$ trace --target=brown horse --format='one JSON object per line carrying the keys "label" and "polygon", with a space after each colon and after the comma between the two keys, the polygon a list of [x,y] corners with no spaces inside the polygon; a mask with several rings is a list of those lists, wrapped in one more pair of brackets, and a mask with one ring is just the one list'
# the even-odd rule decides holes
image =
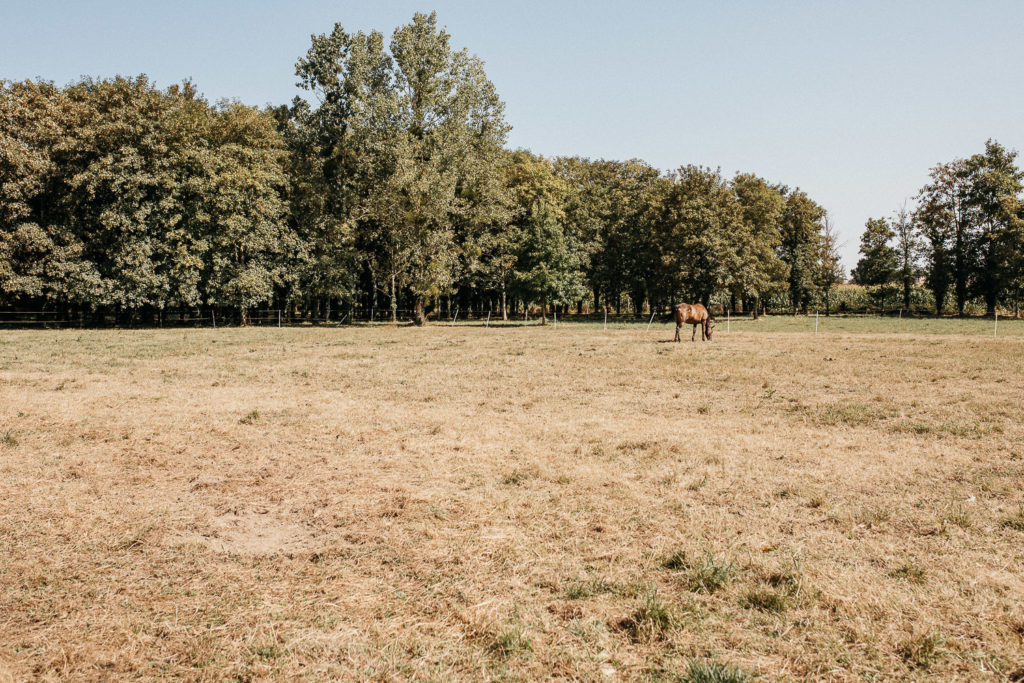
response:
{"label": "brown horse", "polygon": [[693,324],[693,332],[690,340],[695,342],[696,329],[700,324],[702,333],[702,341],[711,341],[714,325],[706,308],[701,304],[678,304],[673,307],[673,317],[676,323],[675,342],[680,342],[680,330],[684,324]]}

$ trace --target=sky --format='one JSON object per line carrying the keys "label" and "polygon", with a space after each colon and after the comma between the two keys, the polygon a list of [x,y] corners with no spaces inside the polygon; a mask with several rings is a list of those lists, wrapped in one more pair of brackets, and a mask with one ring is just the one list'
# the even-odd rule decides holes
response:
{"label": "sky", "polygon": [[376,29],[388,35],[417,11],[437,11],[456,48],[466,47],[485,61],[487,74],[506,103],[510,146],[550,156],[571,155],[610,159],[640,158],[665,171],[690,163],[719,168],[728,176],[742,170],[803,190],[827,209],[841,236],[844,265],[853,268],[865,220],[890,215],[918,192],[933,165],[980,152],[990,137],[1017,151],[1024,148],[1024,0],[921,1],[897,0],[642,2],[426,2],[216,0],[171,2],[0,0],[0,79],[44,78],[63,85],[84,76],[147,75],[162,87],[191,78],[208,99],[235,98],[256,105],[288,103],[298,93],[293,65],[309,48],[311,34],[328,33],[337,21],[348,31]]}

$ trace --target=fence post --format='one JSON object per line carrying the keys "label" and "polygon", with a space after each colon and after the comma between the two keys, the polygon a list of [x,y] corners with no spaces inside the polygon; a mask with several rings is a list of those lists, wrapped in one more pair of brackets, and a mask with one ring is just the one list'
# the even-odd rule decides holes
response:
{"label": "fence post", "polygon": [[281,315],[281,311],[282,310],[278,309],[278,327],[280,328],[282,325]]}
{"label": "fence post", "polygon": [[656,310],[654,313],[653,311],[648,325],[645,331],[649,331],[649,329],[653,322],[653,320],[656,314]]}
{"label": "fence post", "polygon": [[211,308],[211,313],[213,325],[213,328],[216,329],[216,321],[215,310]]}
{"label": "fence post", "polygon": [[607,306],[605,306],[604,311],[604,328],[606,331],[607,327]]}
{"label": "fence post", "polygon": [[488,312],[487,321],[485,325],[486,328],[489,328],[489,322],[491,315],[491,311]]}
{"label": "fence post", "polygon": [[557,328],[557,307],[553,308],[553,313],[554,327]]}

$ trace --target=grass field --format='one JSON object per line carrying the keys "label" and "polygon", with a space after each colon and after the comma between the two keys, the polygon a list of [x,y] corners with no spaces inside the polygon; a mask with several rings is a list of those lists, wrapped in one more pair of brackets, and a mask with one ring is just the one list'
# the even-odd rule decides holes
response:
{"label": "grass field", "polygon": [[423,679],[730,680],[930,678],[998,681],[1024,676],[1024,322],[1006,321],[992,338],[992,320],[948,321],[887,319],[820,319],[797,317],[720,323],[712,344],[671,344],[671,326],[620,325],[375,327],[193,330],[0,331],[0,679]]}

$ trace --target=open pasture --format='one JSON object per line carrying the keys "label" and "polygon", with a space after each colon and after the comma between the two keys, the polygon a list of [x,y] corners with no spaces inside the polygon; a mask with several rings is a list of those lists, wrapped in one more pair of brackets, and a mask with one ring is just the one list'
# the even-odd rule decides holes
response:
{"label": "open pasture", "polygon": [[671,343],[671,325],[461,326],[109,331],[2,331],[0,340],[0,679],[420,679],[725,680],[947,678],[1006,681],[1024,674],[1024,324],[1008,320],[994,339],[987,321],[905,321],[898,336],[894,319],[834,319],[813,335],[813,316],[719,323],[713,343]]}

